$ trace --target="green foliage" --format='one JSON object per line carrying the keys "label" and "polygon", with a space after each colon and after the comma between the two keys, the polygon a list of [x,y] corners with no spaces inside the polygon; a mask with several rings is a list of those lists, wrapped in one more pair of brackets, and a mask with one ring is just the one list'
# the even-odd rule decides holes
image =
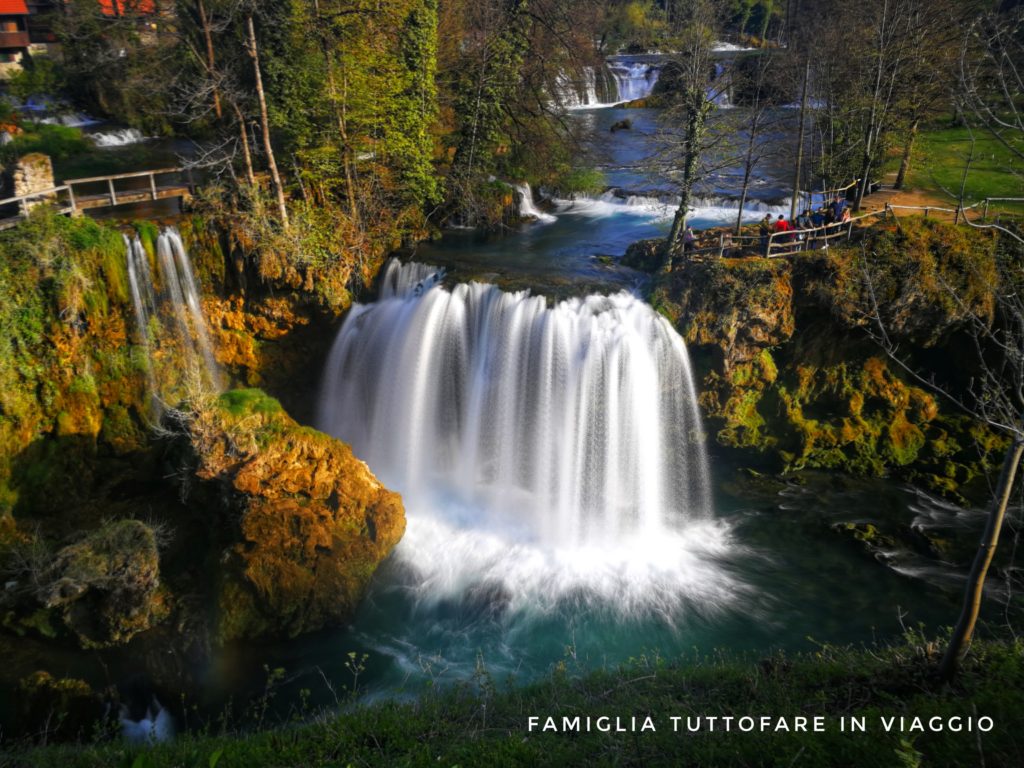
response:
{"label": "green foliage", "polygon": [[111,117],[142,129],[150,136],[169,133],[167,115],[172,113],[170,101],[181,66],[180,53],[174,50],[176,35],[151,35],[150,21],[136,3],[121,1],[122,14],[115,18],[105,15],[98,3],[66,3],[60,13],[52,14],[51,20],[62,49],[62,84],[75,103],[95,114]]}
{"label": "green foliage", "polygon": [[613,4],[608,12],[605,24],[605,30],[609,36],[612,48],[636,52],[659,49],[669,31],[664,14],[652,0],[630,0],[626,2]]}
{"label": "green foliage", "polygon": [[521,84],[520,71],[529,46],[527,0],[512,0],[503,7],[501,21],[484,45],[468,54],[454,87],[457,114],[461,120],[457,133],[453,136],[454,154],[451,174],[453,185],[452,196],[465,196],[479,180],[495,171],[506,123],[507,111],[511,109]]}
{"label": "green foliage", "polygon": [[555,188],[564,194],[580,193],[587,194],[597,194],[607,189],[607,182],[604,174],[600,170],[588,168],[577,168],[571,170],[559,178],[554,184]]}
{"label": "green foliage", "polygon": [[54,60],[47,58],[33,58],[30,64],[16,71],[7,81],[7,85],[11,94],[23,101],[32,96],[45,95],[54,98],[66,89],[66,80],[63,70]]}
{"label": "green foliage", "polygon": [[34,152],[40,152],[49,156],[55,160],[65,160],[89,151],[91,147],[80,129],[61,125],[40,124],[27,127],[24,133],[17,135],[14,140],[3,149],[3,153],[10,158]]}
{"label": "green foliage", "polygon": [[[288,2],[268,11],[259,29],[273,126],[295,161],[295,169],[307,195],[312,192],[322,200],[355,194],[355,167],[361,162],[371,165],[381,184],[373,193],[385,196],[383,201],[401,209],[407,206],[419,208],[439,202],[438,177],[433,167],[434,127],[438,107],[435,80],[437,33],[437,0],[407,0],[374,6],[336,0],[320,2],[318,9],[305,2]],[[368,196],[356,201],[367,208],[371,201]]]}

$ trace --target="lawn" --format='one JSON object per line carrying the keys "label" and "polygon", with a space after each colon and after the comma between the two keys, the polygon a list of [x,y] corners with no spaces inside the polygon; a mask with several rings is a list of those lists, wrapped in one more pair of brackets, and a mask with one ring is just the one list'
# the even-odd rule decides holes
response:
{"label": "lawn", "polygon": [[[965,163],[970,153],[970,135],[965,128],[937,128],[922,131],[917,140],[912,166],[908,178],[909,186],[920,191],[929,192],[945,197],[944,189],[957,195],[962,180]],[[975,130],[974,135],[976,140],[974,156],[965,188],[965,202],[969,205],[986,198],[1013,197],[1024,198],[1024,162],[997,139],[986,132]],[[1024,213],[1024,204],[998,206],[1003,209]],[[1017,137],[1015,144],[1024,151],[1024,137]],[[898,167],[899,161],[897,157],[892,163],[892,171]]]}

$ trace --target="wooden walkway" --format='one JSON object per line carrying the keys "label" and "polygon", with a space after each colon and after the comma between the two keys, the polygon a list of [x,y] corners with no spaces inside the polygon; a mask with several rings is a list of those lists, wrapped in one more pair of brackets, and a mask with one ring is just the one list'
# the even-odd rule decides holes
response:
{"label": "wooden walkway", "polygon": [[59,186],[25,195],[0,200],[0,217],[0,230],[11,228],[26,218],[30,210],[37,205],[46,204],[53,206],[60,215],[80,216],[83,211],[132,204],[179,198],[185,201],[190,199],[194,190],[189,171],[182,168],[167,168],[163,169],[68,180]]}

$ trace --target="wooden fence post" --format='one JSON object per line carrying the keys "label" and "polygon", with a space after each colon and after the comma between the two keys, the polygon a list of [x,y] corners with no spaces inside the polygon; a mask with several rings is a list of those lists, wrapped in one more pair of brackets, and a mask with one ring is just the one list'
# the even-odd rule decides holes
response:
{"label": "wooden fence post", "polygon": [[111,200],[111,205],[116,206],[117,202],[116,193],[113,179],[108,177],[108,183],[109,193]]}

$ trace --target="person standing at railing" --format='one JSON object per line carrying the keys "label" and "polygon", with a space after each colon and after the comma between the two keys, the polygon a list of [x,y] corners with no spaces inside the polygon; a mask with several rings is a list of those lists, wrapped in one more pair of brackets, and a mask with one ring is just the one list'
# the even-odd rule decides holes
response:
{"label": "person standing at railing", "polygon": [[759,225],[760,243],[760,248],[762,256],[767,256],[772,232],[771,214],[766,214]]}
{"label": "person standing at railing", "polygon": [[691,254],[695,250],[696,242],[696,237],[692,227],[687,226],[683,235],[683,250],[684,254]]}
{"label": "person standing at railing", "polygon": [[841,222],[845,210],[846,212],[846,199],[837,194],[834,199],[833,203],[831,204],[832,214],[832,222]]}

